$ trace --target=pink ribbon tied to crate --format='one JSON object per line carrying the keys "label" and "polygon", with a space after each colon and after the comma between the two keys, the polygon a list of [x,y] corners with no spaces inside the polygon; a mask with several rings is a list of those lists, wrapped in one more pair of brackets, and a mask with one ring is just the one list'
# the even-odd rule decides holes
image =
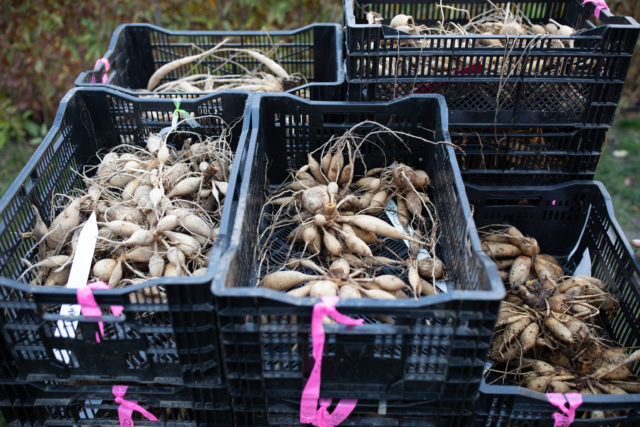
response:
{"label": "pink ribbon tied to crate", "polygon": [[[339,300],[338,296],[322,297],[322,301],[314,305],[311,322],[312,348],[314,364],[311,374],[303,390],[300,405],[300,423],[310,423],[317,427],[333,427],[338,425],[350,415],[357,403],[357,399],[341,399],[332,413],[329,413],[328,409],[331,403],[332,399],[319,399],[321,384],[321,368],[325,338],[325,334],[322,320],[325,315],[331,317],[336,321],[343,324],[352,326],[364,324],[364,319],[353,319],[338,312],[335,306]],[[320,400],[320,408],[318,408],[318,400]]]}
{"label": "pink ribbon tied to crate", "polygon": [[610,10],[608,6],[604,0],[583,0],[583,5],[588,3],[592,3],[595,5],[595,9],[594,14],[596,18],[600,18],[600,11],[603,10]]}
{"label": "pink ribbon tied to crate", "polygon": [[[583,403],[582,395],[578,393],[570,393],[566,394],[558,393],[547,393],[546,395],[550,403],[560,409],[563,413],[556,412],[552,414],[554,421],[553,427],[568,427],[575,421],[575,411]],[[566,405],[568,402],[568,408]]]}
{"label": "pink ribbon tied to crate", "polygon": [[[82,315],[86,317],[97,318],[101,318],[102,313],[96,301],[92,291],[94,289],[110,289],[109,285],[101,281],[86,284],[85,286],[78,288],[76,294],[78,303],[80,307]],[[123,311],[125,307],[118,305],[111,305],[110,309],[114,316],[119,316]],[[104,325],[102,321],[98,321],[99,333],[96,331],[96,342],[100,343],[100,336],[104,337]]]}
{"label": "pink ribbon tied to crate", "polygon": [[[102,77],[102,83],[105,84],[108,82],[108,76],[107,74],[110,69],[110,65],[109,61],[105,58],[101,58],[96,61],[96,62],[94,66],[94,70],[98,67],[100,63],[103,63],[105,67],[105,72]],[[91,78],[91,83],[96,83],[95,77],[93,74]]]}
{"label": "pink ribbon tied to crate", "polygon": [[114,385],[112,388],[112,392],[115,397],[115,402],[119,404],[118,408],[118,412],[120,424],[121,427],[130,427],[134,426],[132,416],[133,412],[138,412],[150,421],[158,421],[158,419],[151,413],[139,405],[137,402],[124,399],[128,386],[124,385]]}

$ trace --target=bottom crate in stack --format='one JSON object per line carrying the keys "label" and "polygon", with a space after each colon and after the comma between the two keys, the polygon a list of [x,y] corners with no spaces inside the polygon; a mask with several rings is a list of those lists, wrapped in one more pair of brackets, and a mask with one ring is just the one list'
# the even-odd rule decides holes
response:
{"label": "bottom crate in stack", "polygon": [[[594,318],[595,324],[602,328],[600,335],[606,334],[626,349],[626,353],[631,353],[640,343],[640,266],[615,218],[610,197],[601,183],[591,181],[583,182],[575,181],[559,185],[540,187],[484,187],[467,185],[467,195],[474,209],[474,217],[479,230],[483,226],[497,224],[515,225],[524,235],[536,238],[542,252],[553,256],[560,261],[565,274],[591,276],[601,280],[620,304],[610,317],[599,315]],[[501,375],[492,374],[483,379],[473,418],[473,426],[518,427],[549,426],[553,424],[552,414],[561,411],[550,404],[547,394],[504,383]],[[629,391],[625,394],[582,394],[582,403],[577,408],[573,425],[624,426],[640,426],[640,394]],[[640,366],[636,363],[630,366],[631,372],[629,379],[640,389],[636,376],[640,373]],[[581,371],[569,371],[575,375],[576,388],[584,378],[577,376]]]}
{"label": "bottom crate in stack", "polygon": [[[259,225],[263,231],[271,223],[267,192],[286,180],[288,170],[302,167],[309,162],[308,155],[334,136],[341,136],[351,128],[351,138],[364,138],[353,176],[362,175],[364,168],[382,168],[396,161],[426,172],[431,179],[427,195],[441,219],[436,254],[446,266],[447,274],[439,294],[413,298],[405,295],[383,299],[347,297],[343,296],[336,307],[340,313],[364,321],[359,326],[325,325],[326,343],[323,351],[320,398],[359,399],[354,411],[342,425],[434,425],[442,415],[469,416],[484,363],[498,305],[505,292],[495,269],[481,251],[451,145],[423,142],[447,140],[444,99],[435,95],[423,95],[387,103],[370,104],[335,102],[311,102],[282,95],[262,95],[256,99],[252,116],[254,127],[244,169],[239,170],[240,194],[234,224],[221,225],[221,236],[226,232],[230,242],[219,264],[214,283],[225,371],[237,425],[288,425],[300,423],[300,396],[314,369],[311,327],[312,313],[320,297],[299,297],[266,287],[255,287],[260,269],[259,246],[276,249],[268,256],[272,266],[283,262],[288,246],[286,236],[295,226],[278,226],[279,240],[270,246],[257,236]],[[372,253],[405,260],[408,246],[400,239],[384,238],[371,244]],[[379,268],[387,274],[405,278],[406,269],[390,263]],[[291,259],[301,257],[305,250],[301,244],[292,248]],[[391,137],[374,121],[402,134],[402,138]],[[326,264],[324,255],[313,261]],[[337,274],[326,278],[341,280]],[[409,138],[408,133],[424,139]]]}
{"label": "bottom crate in stack", "polygon": [[[463,411],[443,410],[441,404],[432,400],[403,401],[399,400],[371,400],[359,399],[356,407],[339,426],[382,426],[389,427],[394,426],[401,427],[465,427],[470,425],[473,414],[469,411]],[[309,425],[300,422],[300,399],[284,398],[280,396],[261,399],[253,399],[240,397],[232,398],[233,413],[236,426],[295,426]],[[328,409],[329,413],[333,413],[339,399],[334,399]]]}
{"label": "bottom crate in stack", "polygon": [[[114,390],[114,386],[122,386],[122,384],[94,383],[76,381],[67,383],[0,383],[0,411],[4,416],[8,426],[122,426],[126,425],[147,426],[230,426],[233,422],[227,393],[225,387],[209,388],[195,388],[167,385],[131,384],[124,389]],[[118,408],[134,407],[136,403],[140,407],[134,410],[129,420],[121,417]],[[123,401],[117,401],[114,391],[120,395]],[[148,411],[148,417],[144,415],[142,411]]]}
{"label": "bottom crate in stack", "polygon": [[[167,242],[156,229],[151,246],[126,243],[110,231],[101,233],[98,247],[109,241],[118,245],[94,258],[88,282],[101,278],[111,282],[111,289],[95,289],[95,303],[103,311],[104,333],[100,343],[96,339],[100,324],[79,310],[77,290],[67,286],[70,256],[74,254],[71,232],[84,225],[91,212],[96,212],[102,230],[107,222],[141,228],[146,236],[157,220],[157,210],[146,195],[135,201],[130,195],[134,188],[143,195],[152,188],[133,176],[140,172],[147,178],[173,169],[179,173],[171,179],[156,181],[157,189],[171,195],[168,185],[174,185],[180,176],[195,173],[196,162],[189,144],[196,140],[212,148],[217,142],[235,152],[249,130],[248,91],[219,92],[181,102],[180,109],[194,116],[192,126],[186,123],[171,126],[176,105],[172,99],[139,98],[108,89],[76,88],[62,99],[55,123],[0,202],[0,381],[35,382],[59,380],[89,380],[221,386],[222,377],[213,298],[210,289],[219,244],[207,239],[190,244],[182,266],[191,265],[200,253],[204,275],[183,276],[148,272],[148,264],[155,250]],[[172,154],[165,164],[143,153],[151,135],[168,129],[163,145]],[[32,267],[46,261],[49,254],[62,256],[65,268],[60,273]],[[205,205],[198,192],[198,204],[183,195],[165,205],[172,209]],[[111,264],[114,277],[96,275],[98,262]],[[218,222],[219,203],[212,196],[209,200],[215,208],[207,219],[212,225]],[[109,306],[122,306],[121,314],[112,316]],[[56,236],[54,240],[34,238],[37,234]],[[132,183],[136,186],[120,192],[114,182],[122,187]],[[71,213],[61,216],[62,209],[72,207]],[[186,231],[181,223],[170,230]],[[126,163],[132,168],[120,175],[118,169],[125,170]],[[178,152],[193,161],[181,161]],[[41,280],[50,276],[56,277],[58,281]],[[186,234],[172,235],[175,240]],[[125,180],[112,181],[118,175]],[[125,163],[111,163],[129,158]],[[113,200],[103,199],[108,193]],[[55,282],[59,286],[43,286]]]}
{"label": "bottom crate in stack", "polygon": [[353,80],[347,76],[347,97],[348,101],[371,102],[383,102],[416,94],[441,94],[446,98],[449,111],[449,119],[451,123],[473,122],[477,123],[516,124],[525,124],[530,125],[572,123],[589,123],[612,124],[617,107],[623,83],[604,80],[588,82],[579,82],[561,77],[551,81],[544,82],[535,77],[524,78],[513,76],[507,79],[501,78],[472,77],[467,75],[448,75],[424,80],[413,78],[398,78],[392,77],[373,79]]}

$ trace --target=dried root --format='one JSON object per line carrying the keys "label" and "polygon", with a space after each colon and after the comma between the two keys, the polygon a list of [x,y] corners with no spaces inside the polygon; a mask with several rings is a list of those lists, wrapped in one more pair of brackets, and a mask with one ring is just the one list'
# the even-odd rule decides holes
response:
{"label": "dried root", "polygon": [[502,383],[519,385],[541,392],[578,393],[606,394],[625,393],[625,389],[640,389],[638,378],[632,372],[632,365],[640,359],[639,349],[631,353],[606,337],[594,321],[600,316],[611,317],[618,311],[618,302],[604,283],[595,277],[581,276],[565,276],[562,268],[554,257],[540,253],[540,248],[534,238],[526,237],[514,226],[489,226],[487,230],[481,230],[483,250],[496,261],[508,287],[507,296],[500,306],[489,357],[501,369],[491,368],[488,378],[494,378],[499,371]]}
{"label": "dried root", "polygon": [[[361,63],[370,70],[359,70],[364,74],[382,75],[387,76],[415,74],[419,75],[448,73],[461,74],[474,73],[476,69],[494,70],[502,77],[516,76],[523,72],[537,74],[562,74],[590,68],[595,69],[596,63],[586,58],[570,65],[556,57],[529,57],[528,53],[531,49],[544,47],[559,48],[574,48],[574,40],[564,37],[573,35],[576,30],[551,19],[547,22],[532,22],[519,8],[517,4],[510,3],[495,5],[489,1],[491,8],[483,12],[440,3],[436,5],[440,11],[440,18],[437,26],[430,27],[422,24],[417,24],[412,16],[401,14],[391,17],[385,17],[374,11],[365,12],[366,21],[370,24],[386,24],[398,32],[398,38],[389,37],[380,42],[380,49],[387,50],[406,48],[431,48],[434,42],[427,37],[431,35],[480,35],[485,37],[470,39],[442,39],[439,43],[447,44],[446,48],[469,48],[472,43],[479,48],[495,48],[497,52],[504,53],[484,60],[472,56],[463,58],[445,56],[438,58],[416,61],[399,54],[377,64]],[[532,36],[523,46],[517,39],[524,36]],[[524,52],[515,54],[513,50],[524,46]],[[467,22],[460,22],[460,18],[466,14]],[[498,97],[496,101],[499,105],[502,101]],[[450,19],[454,13],[456,20]]]}
{"label": "dried root", "polygon": [[[438,217],[428,195],[430,180],[427,173],[397,162],[386,166],[368,170],[361,152],[363,143],[373,144],[367,139],[382,131],[375,131],[363,138],[355,135],[354,128],[339,137],[335,137],[315,151],[307,154],[307,164],[290,174],[290,179],[273,191],[262,211],[270,225],[260,230],[260,251],[259,286],[285,291],[299,297],[331,295],[338,295],[344,298],[372,298],[391,299],[431,295],[438,292],[435,281],[444,277],[444,265],[435,255],[438,232]],[[392,250],[391,246],[401,246],[402,256]],[[392,225],[389,216],[397,221]],[[384,132],[393,132],[385,128]]]}
{"label": "dried root", "polygon": [[[149,79],[146,90],[157,92],[213,92],[223,90],[248,90],[258,92],[281,92],[301,84],[303,80],[300,75],[291,75],[279,64],[266,54],[250,49],[227,48],[223,46],[229,41],[226,39],[210,49],[197,54],[177,59],[162,66]],[[193,74],[189,71],[179,78],[168,81],[164,81],[168,75],[193,63],[197,64],[210,56],[220,60],[223,54],[228,55],[227,59],[220,65],[213,69],[211,74]],[[233,65],[238,69],[243,70],[245,74],[226,74],[216,73],[220,68]],[[247,69],[244,65],[247,56],[262,65],[253,69]],[[196,69],[195,65],[191,70]]]}
{"label": "dried root", "polygon": [[35,285],[62,286],[66,284],[80,229],[93,211],[97,214],[99,231],[90,280],[103,280],[113,287],[120,287],[162,276],[200,275],[206,272],[210,249],[217,236],[220,217],[234,154],[226,141],[228,134],[224,131],[219,137],[193,140],[193,136],[183,139],[180,147],[169,146],[168,139],[178,141],[181,136],[170,133],[164,136],[149,134],[145,148],[122,144],[103,155],[97,166],[87,167],[82,175],[86,189],[64,199],[69,199],[65,205],[57,207],[60,212],[47,227],[38,214],[33,231],[25,236],[33,239],[41,261],[29,265],[21,277]]}

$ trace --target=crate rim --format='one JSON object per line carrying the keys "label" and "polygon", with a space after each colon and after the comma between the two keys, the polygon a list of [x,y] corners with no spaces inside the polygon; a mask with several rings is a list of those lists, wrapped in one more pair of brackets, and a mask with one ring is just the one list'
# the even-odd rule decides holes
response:
{"label": "crate rim", "polygon": [[[636,269],[640,272],[640,260],[635,255],[634,249],[631,246],[615,215],[614,209],[611,197],[603,182],[598,180],[571,180],[565,182],[547,185],[537,185],[517,186],[518,190],[525,191],[555,191],[575,185],[592,185],[602,194],[608,214],[612,220],[612,225],[616,233],[620,235],[621,239],[626,251],[630,253]],[[502,191],[513,190],[514,186],[503,185],[497,186],[473,184],[474,183],[465,183],[465,185],[479,191],[494,191],[498,192]]]}
{"label": "crate rim", "polygon": [[[543,403],[548,403],[548,399],[545,393],[539,392],[523,387],[512,385],[490,385],[486,383],[483,374],[479,390],[481,394],[492,396],[496,395],[505,396],[520,397],[534,399]],[[640,404],[640,393],[632,394],[602,394],[594,395],[582,394],[583,403],[588,404],[612,403],[613,404],[636,403]],[[478,412],[482,413],[481,408],[478,408]]]}
{"label": "crate rim", "polygon": [[[47,133],[27,162],[0,199],[0,213],[5,212],[11,202],[35,168],[38,160],[55,142],[55,137],[59,131],[68,103],[76,94],[98,92],[119,97],[133,103],[142,103],[146,102],[167,104],[173,106],[174,99],[164,98],[141,98],[124,93],[109,87],[77,87],[69,90],[61,100],[52,125]],[[236,154],[242,149],[247,135],[251,130],[249,123],[251,103],[255,93],[248,91],[232,90],[208,93],[201,97],[192,99],[182,99],[180,105],[182,109],[187,109],[190,105],[203,103],[209,99],[228,94],[241,94],[247,96],[244,112],[242,127],[236,150]],[[224,249],[225,241],[224,236],[220,235],[213,244],[206,274],[199,276],[179,276],[180,284],[185,286],[194,285],[210,282],[214,279],[217,263],[217,257],[219,252]],[[0,276],[0,284],[22,291],[28,292],[33,294],[75,296],[77,290],[73,288],[61,287],[47,287],[28,284]],[[97,296],[107,296],[114,295],[123,296],[148,287],[167,285],[167,282],[173,282],[175,278],[168,278],[163,276],[130,286],[92,291]],[[232,185],[231,179],[238,175],[233,173],[234,169],[240,167],[240,157],[234,156],[234,161],[230,172],[229,185]],[[224,204],[222,216],[231,209],[232,202]],[[83,319],[84,315],[77,318]]]}
{"label": "crate rim", "polygon": [[[347,78],[345,83],[362,85],[399,83],[400,84],[414,84],[459,83],[455,78],[455,74],[443,74],[426,81],[421,81],[411,77],[395,77]],[[557,83],[557,80],[552,77],[522,77],[518,76],[506,78],[495,77],[491,76],[480,76],[464,75],[465,79],[465,83],[500,83],[543,84]],[[571,83],[582,84],[593,84],[595,81],[585,78],[574,78]],[[603,106],[617,106],[617,103],[609,101],[594,101],[593,104]],[[395,55],[393,57],[414,57],[418,52],[407,52],[405,54]],[[606,83],[613,84],[624,84],[625,81],[618,79],[608,79]],[[348,55],[352,57],[360,56],[365,59],[368,55],[357,55]],[[601,84],[601,81],[596,82]]]}
{"label": "crate rim", "polygon": [[[601,10],[599,20],[603,26],[640,28],[640,24],[632,16],[621,16],[615,15],[609,10]],[[388,24],[357,24],[355,21],[355,15],[353,5],[354,0],[343,0],[343,9],[345,24],[346,27],[362,29],[374,29],[388,27],[393,30]],[[514,39],[507,35],[498,35],[484,36],[477,34],[468,34],[463,37],[473,39],[477,38],[488,39]],[[412,35],[396,30],[397,34],[402,36],[403,39],[424,39],[425,35]],[[582,6],[589,9],[591,15],[594,15],[595,9],[595,4],[590,3],[586,3]],[[427,38],[440,39],[452,38],[452,35],[428,35]],[[553,36],[553,39],[568,40],[574,38],[574,36]],[[531,39],[540,38],[539,36],[531,35],[526,35],[517,37],[524,39]],[[491,50],[505,50],[502,46],[487,49]]]}
{"label": "crate rim", "polygon": [[[474,300],[489,301],[502,300],[506,293],[495,264],[481,249],[480,242],[471,214],[471,210],[457,162],[451,144],[445,148],[450,151],[451,166],[457,181],[453,184],[460,189],[462,209],[465,215],[470,218],[468,231],[470,235],[471,247],[487,272],[490,289],[486,291],[472,290],[458,290],[417,299],[383,300],[368,298],[342,300],[337,304],[341,307],[364,307],[371,308],[404,307],[414,309],[422,308],[451,301],[466,300],[468,296],[472,296]],[[247,153],[254,153],[256,149],[259,124],[260,107],[262,99],[273,97],[283,97],[310,105],[330,107],[347,107],[366,111],[370,108],[384,110],[396,103],[401,103],[409,99],[436,99],[441,110],[441,123],[444,140],[450,142],[448,127],[448,108],[444,97],[440,94],[417,94],[384,102],[319,101],[312,101],[285,93],[274,94],[260,93],[253,96],[251,117],[252,127]],[[264,298],[297,306],[312,307],[322,299],[308,297],[300,298],[278,291],[256,287],[234,287],[228,288],[224,286],[225,277],[220,276],[226,271],[232,257],[238,249],[239,242],[231,242],[231,236],[225,235],[226,248],[220,259],[212,285],[212,293],[217,297],[237,297]],[[247,194],[249,183],[248,179],[242,183],[240,194]],[[247,158],[245,169],[251,168],[252,159]],[[236,220],[239,218],[236,207]]]}
{"label": "crate rim", "polygon": [[[608,191],[602,182],[597,180],[575,180],[557,184],[542,186],[518,186],[518,189],[525,191],[555,191],[575,185],[591,185],[599,190],[603,197],[607,212],[610,217],[612,225],[615,231],[623,239],[620,239],[634,263],[636,270],[640,272],[640,261],[635,254],[615,216],[611,197]],[[506,395],[510,396],[531,398],[543,402],[549,402],[545,393],[535,391],[524,387],[513,385],[491,385],[486,382],[484,374],[482,375],[479,392],[488,395]],[[584,403],[640,403],[640,393],[621,395],[615,394],[582,395]],[[494,191],[499,192],[513,189],[513,186],[487,186],[472,184],[465,184],[465,185],[479,191]]]}
{"label": "crate rim", "polygon": [[[320,86],[340,86],[345,80],[346,75],[343,50],[344,43],[342,27],[337,23],[313,23],[296,29],[267,31],[261,30],[249,30],[245,31],[237,30],[228,31],[218,30],[211,31],[203,30],[171,30],[148,23],[124,23],[117,27],[112,36],[106,52],[101,58],[110,60],[116,48],[116,44],[120,34],[128,28],[147,28],[171,36],[266,36],[289,36],[304,32],[319,27],[334,27],[336,39],[335,46],[337,65],[337,80],[332,82],[317,82],[307,83],[288,90],[287,92],[298,91]],[[95,69],[82,71],[74,81],[76,87],[108,88],[132,95],[147,95],[157,93],[151,91],[137,92],[131,89],[117,86],[110,83],[83,83],[88,73],[98,71],[105,72],[105,64],[101,61]],[[186,95],[194,92],[162,92],[161,94],[169,96]],[[217,92],[203,92],[197,94],[201,96]],[[112,73],[108,80],[112,80]]]}
{"label": "crate rim", "polygon": [[454,128],[453,132],[460,133],[460,132],[454,129],[465,128],[478,128],[484,131],[495,129],[499,131],[504,128],[520,130],[534,129],[573,128],[580,128],[580,130],[587,130],[591,129],[602,130],[609,130],[611,125],[600,123],[566,123],[562,122],[558,123],[546,123],[537,125],[533,124],[511,123],[504,124],[483,122],[479,123],[473,122],[455,122],[453,125]]}

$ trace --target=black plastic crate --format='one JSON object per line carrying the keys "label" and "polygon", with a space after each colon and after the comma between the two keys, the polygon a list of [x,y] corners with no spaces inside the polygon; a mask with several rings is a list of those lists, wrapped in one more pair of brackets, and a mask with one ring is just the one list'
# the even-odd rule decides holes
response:
{"label": "black plastic crate", "polygon": [[[620,308],[614,319],[600,318],[601,324],[611,336],[624,346],[636,347],[640,341],[640,321],[637,314],[640,307],[640,265],[615,218],[610,197],[601,182],[583,181],[543,187],[486,187],[467,185],[467,194],[474,209],[474,216],[477,226],[506,223],[516,226],[525,234],[536,238],[544,252],[555,256],[561,261],[566,272],[573,272],[587,252],[591,267],[591,274],[605,282],[611,293],[620,300]],[[552,426],[552,413],[560,411],[549,403],[545,394],[515,386],[490,385],[483,379],[474,415],[475,426]],[[635,426],[640,425],[640,394],[622,395],[583,395],[584,403],[578,407],[576,419],[572,425]],[[623,411],[622,416],[588,420],[580,418],[593,410]]]}
{"label": "black plastic crate", "polygon": [[[490,39],[506,40],[506,36],[460,35],[439,35],[417,36],[397,31],[388,25],[390,19],[398,13],[412,15],[417,25],[436,26],[441,17],[438,1],[396,0],[344,0],[344,18],[346,29],[346,70],[350,100],[382,101],[412,93],[441,93],[447,97],[451,123],[476,121],[506,124],[523,123],[611,123],[620,98],[640,29],[634,18],[613,16],[609,11],[601,11],[599,20],[593,20],[594,4],[583,5],[580,0],[550,0],[542,2],[519,0],[509,2],[512,8],[517,6],[535,23],[547,23],[550,18],[579,30],[578,34],[570,36],[550,36],[542,38],[530,36],[511,37],[507,47],[486,47],[480,42]],[[446,1],[442,5],[469,9],[474,17],[491,7],[486,0]],[[368,25],[364,13],[369,10],[380,12],[385,19],[383,25]],[[448,11],[447,22],[466,22],[467,18],[462,12]],[[521,65],[509,76],[505,75],[499,63],[513,64],[521,60]],[[552,41],[573,40],[573,47],[552,47]],[[401,41],[420,41],[424,46],[397,46]]]}
{"label": "black plastic crate", "polygon": [[[359,400],[357,406],[347,419],[342,422],[339,426],[383,426],[412,427],[416,426],[427,427],[466,427],[470,425],[473,414],[469,411],[443,411],[441,407],[428,400],[406,401]],[[255,404],[249,399],[237,399],[231,404],[234,409],[235,425],[240,426],[300,426],[300,399],[274,398],[268,398],[267,403],[261,402]],[[336,399],[332,402],[335,406]],[[329,411],[334,409],[330,406]]]}
{"label": "black plastic crate", "polygon": [[[29,384],[0,384],[0,410],[9,426],[120,426],[118,407],[112,389],[113,384],[98,383],[90,384],[33,383]],[[135,402],[155,416],[159,421],[149,420],[136,411],[132,416],[135,426],[233,426],[233,417],[225,388],[196,388],[162,385],[135,385],[123,384],[128,386],[124,399]]]}
{"label": "black plastic crate", "polygon": [[414,93],[439,93],[446,97],[449,108],[450,123],[454,124],[474,121],[509,125],[574,124],[603,124],[610,125],[613,121],[623,88],[623,82],[613,83],[599,81],[595,82],[563,82],[533,81],[500,83],[487,81],[459,81],[434,85],[418,83],[383,82],[360,84],[348,83],[347,88],[347,99],[351,101],[384,101],[401,97]]}
{"label": "black plastic crate", "polygon": [[541,125],[536,127],[526,126],[508,126],[485,123],[450,124],[451,141],[460,148],[456,152],[458,163],[465,183],[485,185],[545,185],[576,180],[588,180],[593,178],[606,142],[608,126],[591,126],[587,125],[570,126]]}
{"label": "black plastic crate", "polygon": [[[448,267],[448,293],[415,300],[345,300],[338,304],[339,312],[364,319],[366,324],[352,328],[336,325],[325,325],[326,339],[322,369],[321,397],[411,401],[431,401],[433,407],[456,406],[462,411],[476,394],[499,301],[505,293],[494,266],[479,249],[479,238],[472,221],[452,146],[405,140],[411,150],[383,135],[377,145],[384,146],[385,156],[428,171],[433,183],[432,199],[443,220],[438,255]],[[256,95],[252,115],[253,128],[244,169],[238,169],[240,190],[234,223],[228,216],[221,225],[221,233],[227,233],[229,245],[219,264],[213,287],[217,303],[225,371],[236,417],[242,417],[244,412],[267,414],[268,398],[299,399],[313,364],[310,331],[312,308],[320,299],[298,298],[268,289],[253,287],[256,271],[255,248],[258,243],[256,233],[267,188],[284,181],[288,167],[297,168],[306,162],[306,154],[325,142],[333,135],[340,135],[357,123],[369,120],[434,141],[447,141],[446,106],[441,96],[423,95],[387,103],[368,104],[337,102],[313,102],[285,95]],[[381,166],[384,160],[381,151],[370,145],[364,147],[368,167]],[[395,317],[395,324],[385,324],[372,320],[377,314]],[[392,248],[401,256],[407,249],[401,244]],[[362,126],[357,132],[368,133],[372,126]]]}
{"label": "black plastic crate", "polygon": [[[234,48],[267,49],[277,46],[274,58],[291,74],[297,73],[307,81],[285,90],[301,97],[316,99],[328,99],[344,80],[344,71],[342,31],[339,24],[311,24],[295,30],[281,31],[172,31],[149,24],[124,24],[118,27],[114,33],[107,51],[103,57],[109,61],[111,68],[108,74],[107,84],[102,84],[102,77],[105,73],[105,63],[97,64],[97,68],[80,74],[76,80],[76,86],[101,86],[119,90],[132,95],[151,95],[146,89],[149,78],[160,67],[176,59],[198,53],[194,45],[202,49],[210,49],[225,39],[230,38],[225,46]],[[224,75],[242,72],[236,65],[224,63],[233,53],[223,52],[203,60],[196,65],[192,64],[177,69],[163,78],[162,83],[172,80],[192,69],[197,73]],[[204,96],[207,92],[161,92],[157,96],[192,98]],[[243,59],[241,64],[248,68],[259,67],[260,61],[249,59]]]}
{"label": "black plastic crate", "polygon": [[[62,304],[77,304],[75,289],[34,286],[16,281],[25,268],[22,257],[34,263],[35,253],[25,255],[33,243],[20,237],[20,233],[32,230],[35,219],[32,205],[36,206],[45,222],[49,223],[49,208],[53,194],[65,193],[84,184],[75,172],[96,162],[96,152],[124,143],[142,145],[147,135],[170,125],[175,105],[171,99],[136,98],[112,90],[77,88],[68,93],[62,101],[53,126],[25,167],[0,201],[0,320],[1,344],[0,374],[4,380],[43,381],[59,379],[94,380],[100,379],[178,384],[218,384],[222,381],[213,297],[209,290],[221,249],[218,241],[214,246],[207,275],[195,277],[158,278],[135,286],[94,292],[97,303],[106,310],[111,305],[124,305],[124,318],[104,315],[105,335],[101,343],[96,343],[97,322],[88,320],[81,316],[72,318],[59,314]],[[243,120],[250,94],[245,92],[225,92],[182,102],[181,109],[206,117],[199,120],[198,132],[203,135],[218,135],[226,126],[234,124],[229,142],[234,150],[249,130],[249,120]],[[79,320],[75,337],[64,338],[56,335],[59,320]],[[168,143],[181,144],[187,134],[176,134]],[[157,289],[160,285],[165,289],[167,300],[162,302]],[[68,361],[59,353],[61,349],[70,352]],[[149,292],[146,297],[141,291],[146,288]]]}

